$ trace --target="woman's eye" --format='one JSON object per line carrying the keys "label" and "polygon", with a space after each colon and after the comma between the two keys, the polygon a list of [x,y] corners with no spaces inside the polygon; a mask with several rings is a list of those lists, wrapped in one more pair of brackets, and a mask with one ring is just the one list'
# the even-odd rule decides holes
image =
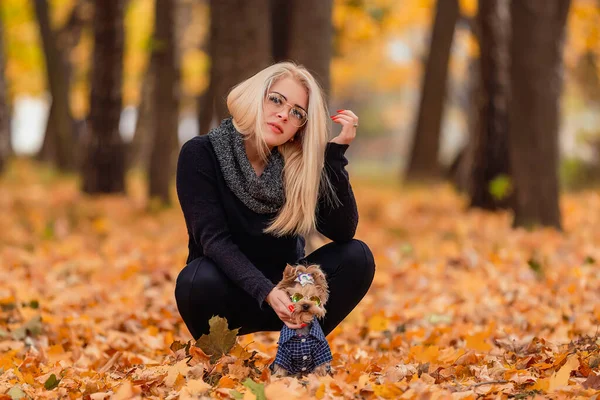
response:
{"label": "woman's eye", "polygon": [[269,100],[274,103],[277,104],[281,104],[281,99],[280,99],[276,96],[269,96]]}
{"label": "woman's eye", "polygon": [[301,112],[300,112],[296,109],[292,109],[292,115],[296,118],[300,120],[304,119],[303,118],[303,116]]}

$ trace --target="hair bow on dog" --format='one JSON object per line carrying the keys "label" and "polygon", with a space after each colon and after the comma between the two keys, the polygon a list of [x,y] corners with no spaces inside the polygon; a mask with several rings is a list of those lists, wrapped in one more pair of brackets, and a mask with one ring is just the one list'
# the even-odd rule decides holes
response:
{"label": "hair bow on dog", "polygon": [[300,273],[302,274],[298,274],[297,278],[294,280],[299,283],[303,286],[303,287],[308,284],[314,284],[314,280],[312,276],[312,274],[308,273]]}

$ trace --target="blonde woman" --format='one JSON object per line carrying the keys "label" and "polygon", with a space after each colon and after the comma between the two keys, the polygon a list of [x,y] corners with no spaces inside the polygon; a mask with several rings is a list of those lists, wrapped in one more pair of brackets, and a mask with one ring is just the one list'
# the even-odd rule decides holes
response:
{"label": "blonde woman", "polygon": [[[175,293],[178,309],[192,336],[196,339],[209,331],[208,321],[214,314],[227,318],[230,328],[240,328],[239,335],[260,331],[280,331],[284,323],[293,330],[302,327],[291,319],[292,300],[274,285],[280,281],[286,264],[318,263],[328,276],[330,296],[322,328],[326,336],[353,310],[369,289],[374,275],[375,265],[372,253],[365,243],[354,238],[358,220],[357,207],[347,173],[345,151],[356,136],[358,118],[351,110],[339,110],[331,119],[342,127],[340,133],[329,141],[329,117],[320,87],[310,73],[301,66],[286,62],[272,65],[234,87],[227,97],[227,105],[231,116],[206,135],[195,137],[185,143],[180,151],[177,168],[177,192],[189,235],[189,253],[186,265],[177,278]],[[303,237],[316,230],[332,241],[305,257]]]}

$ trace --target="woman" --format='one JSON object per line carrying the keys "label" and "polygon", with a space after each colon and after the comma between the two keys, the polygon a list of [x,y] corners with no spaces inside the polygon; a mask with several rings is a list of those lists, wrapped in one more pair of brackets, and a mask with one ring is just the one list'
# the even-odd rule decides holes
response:
{"label": "woman", "polygon": [[[231,116],[206,135],[192,138],[181,148],[177,168],[177,191],[189,235],[189,254],[186,265],[177,278],[175,293],[178,310],[195,340],[209,331],[208,321],[214,314],[226,318],[230,328],[240,328],[239,335],[260,331],[279,331],[284,323],[293,330],[301,327],[291,320],[292,300],[274,285],[281,279],[286,264],[318,263],[327,275],[330,291],[327,314],[322,322],[324,334],[331,332],[360,301],[371,285],[375,268],[373,256],[366,244],[353,238],[358,220],[356,204],[345,167],[347,163],[344,153],[356,135],[358,118],[351,110],[342,110],[331,119],[342,126],[340,134],[328,142],[327,108],[319,86],[306,68],[290,63],[280,63],[268,67],[235,87],[226,98]],[[333,241],[304,257],[305,236],[315,229]]]}

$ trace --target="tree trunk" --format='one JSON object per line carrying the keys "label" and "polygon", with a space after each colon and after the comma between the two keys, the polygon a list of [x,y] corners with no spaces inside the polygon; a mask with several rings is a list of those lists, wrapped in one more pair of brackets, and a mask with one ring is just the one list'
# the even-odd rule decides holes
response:
{"label": "tree trunk", "polygon": [[177,145],[177,134],[179,107],[179,77],[176,47],[175,16],[176,0],[156,0],[155,7],[156,15],[161,17],[156,19],[154,40],[155,44],[152,55],[152,63],[156,69],[156,75],[154,95],[154,112],[156,116],[155,131],[153,135],[153,143],[151,155],[149,175],[149,192],[150,198],[158,197],[164,204],[170,204],[169,185],[174,171]]}
{"label": "tree trunk", "polygon": [[512,0],[511,8],[512,39],[510,45],[511,62],[510,66],[511,96],[509,107],[509,149],[516,196],[514,215],[514,226],[533,228],[536,224],[561,228],[558,179],[559,145],[558,137],[559,123],[559,100],[562,89],[562,54],[566,22],[571,0]]}
{"label": "tree trunk", "polygon": [[332,0],[291,0],[291,21],[289,37],[289,47],[287,57],[296,62],[303,65],[310,71],[320,84],[325,94],[329,96],[330,86],[330,65],[333,41],[332,10],[333,4]]}
{"label": "tree trunk", "polygon": [[508,207],[509,189],[494,190],[490,186],[495,179],[496,185],[500,184],[502,175],[507,181],[509,174],[508,146],[508,0],[479,0],[479,11],[478,18],[480,26],[479,35],[481,53],[480,62],[478,99],[475,105],[477,109],[473,151],[473,163],[471,167],[471,182],[468,187],[470,196],[470,206],[491,210]]}
{"label": "tree trunk", "polygon": [[67,63],[64,56],[59,50],[55,33],[52,29],[50,24],[47,0],[33,0],[45,57],[48,84],[52,98],[51,106],[44,143],[40,156],[41,159],[50,161],[55,158],[58,167],[63,170],[71,170],[75,167],[73,147],[74,147],[73,122],[71,115],[69,103],[69,81],[67,77]]}
{"label": "tree trunk", "polygon": [[[271,18],[272,46],[272,55],[274,62],[286,61],[289,57],[290,40],[292,21],[292,13],[295,6],[291,3],[295,1],[285,0],[270,0],[271,13],[270,18]],[[300,15],[303,16],[304,12]],[[326,22],[330,24],[330,21]]]}
{"label": "tree trunk", "polygon": [[269,0],[255,0],[251,1],[243,0],[211,0],[210,6],[211,22],[211,77],[213,84],[216,115],[219,121],[229,115],[226,105],[226,98],[229,92],[235,85],[257,73],[268,65],[271,58],[271,45],[269,13]]}
{"label": "tree trunk", "polygon": [[156,58],[151,58],[142,82],[140,103],[138,107],[136,125],[133,139],[127,163],[128,167],[134,167],[148,170],[150,163],[150,157],[152,146],[156,120],[155,119],[154,97],[156,78],[156,67],[153,63]]}
{"label": "tree trunk", "polygon": [[10,122],[10,113],[7,98],[7,88],[5,76],[4,42],[3,26],[1,17],[0,20],[0,174],[4,171],[8,158],[11,154]]}
{"label": "tree trunk", "polygon": [[406,179],[412,181],[436,179],[440,177],[441,172],[438,160],[438,152],[440,140],[440,132],[446,93],[448,65],[455,27],[459,14],[458,0],[438,0],[434,19],[430,44],[429,56],[426,63],[422,86],[422,91],[417,120],[410,159],[406,173]]}
{"label": "tree trunk", "polygon": [[124,15],[124,0],[111,0],[96,8],[94,22],[94,34],[95,38],[91,84],[91,96],[89,122],[89,132],[87,146],[87,155],[83,172],[83,190],[87,193],[119,193],[125,191],[125,147],[119,132],[119,122],[122,109],[122,88],[124,37],[123,19]]}

